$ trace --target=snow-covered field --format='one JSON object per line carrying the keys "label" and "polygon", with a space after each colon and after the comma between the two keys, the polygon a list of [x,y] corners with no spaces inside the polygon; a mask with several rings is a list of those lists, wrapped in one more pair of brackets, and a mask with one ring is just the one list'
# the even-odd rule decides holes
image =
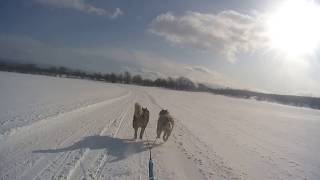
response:
{"label": "snow-covered field", "polygon": [[[153,148],[153,154],[156,178],[161,180],[172,179],[291,179],[320,179],[320,111],[249,100],[231,98],[204,93],[175,91],[156,88],[132,86],[80,80],[0,72],[0,179],[6,180],[17,179],[25,180],[34,179],[148,179],[148,154],[147,143],[154,140],[158,114],[161,108],[169,109],[170,113],[175,117],[176,121],[173,133],[166,144],[158,139]],[[132,119],[134,101],[148,107],[151,114],[144,140],[133,141]]]}

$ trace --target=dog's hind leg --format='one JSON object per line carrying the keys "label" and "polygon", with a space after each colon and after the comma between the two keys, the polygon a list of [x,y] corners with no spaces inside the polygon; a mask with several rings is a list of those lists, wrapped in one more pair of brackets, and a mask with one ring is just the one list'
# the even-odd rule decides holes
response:
{"label": "dog's hind leg", "polygon": [[142,139],[144,132],[146,127],[141,127],[140,135],[140,139]]}
{"label": "dog's hind leg", "polygon": [[161,134],[161,132],[162,132],[160,128],[157,128],[157,138],[160,138]]}
{"label": "dog's hind leg", "polygon": [[172,131],[170,130],[165,130],[165,132],[163,136],[163,140],[166,141],[167,141],[170,136]]}
{"label": "dog's hind leg", "polygon": [[166,131],[166,138],[165,136],[164,141],[167,141],[171,134],[171,130],[169,131],[170,130]]}
{"label": "dog's hind leg", "polygon": [[168,140],[168,136],[167,131],[164,131],[163,140],[166,141]]}
{"label": "dog's hind leg", "polygon": [[137,134],[138,128],[134,128],[135,132],[134,133],[134,139],[137,139]]}

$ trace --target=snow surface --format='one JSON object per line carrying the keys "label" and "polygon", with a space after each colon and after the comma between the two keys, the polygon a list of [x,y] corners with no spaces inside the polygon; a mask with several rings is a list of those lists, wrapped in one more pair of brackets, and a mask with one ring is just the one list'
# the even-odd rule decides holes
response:
{"label": "snow surface", "polygon": [[[165,108],[174,116],[176,121],[173,133],[166,144],[159,140],[153,145],[153,154],[156,178],[161,180],[178,179],[308,179],[316,180],[320,178],[320,111],[251,100],[238,99],[204,93],[186,92],[128,85],[113,84],[81,80],[0,72],[0,179],[6,180],[19,179],[23,180],[34,179],[144,179],[148,179],[148,162],[149,158],[148,145],[155,139],[156,123],[160,109]],[[132,140],[133,134],[132,121],[134,102],[138,102],[148,107],[150,114],[150,120],[143,140]]]}

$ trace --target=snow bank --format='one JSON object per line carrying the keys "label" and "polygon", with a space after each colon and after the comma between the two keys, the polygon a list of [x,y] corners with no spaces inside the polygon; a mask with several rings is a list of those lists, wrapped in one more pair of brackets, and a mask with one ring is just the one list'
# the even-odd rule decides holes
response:
{"label": "snow bank", "polygon": [[126,93],[128,90],[109,84],[82,80],[58,78],[44,76],[23,74],[0,72],[0,99],[1,97],[0,106],[0,134],[7,134],[14,131],[16,128],[30,124],[43,119],[63,113],[92,104]]}

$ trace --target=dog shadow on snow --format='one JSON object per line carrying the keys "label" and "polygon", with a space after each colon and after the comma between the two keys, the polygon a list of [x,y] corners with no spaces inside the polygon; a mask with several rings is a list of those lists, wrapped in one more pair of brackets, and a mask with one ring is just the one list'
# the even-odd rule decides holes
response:
{"label": "dog shadow on snow", "polygon": [[107,152],[107,154],[115,158],[115,159],[110,160],[110,162],[115,162],[126,158],[132,155],[143,152],[148,150],[149,145],[152,144],[152,148],[154,148],[161,145],[161,143],[159,144],[154,144],[150,141],[144,140],[140,141],[136,141],[133,139],[120,139],[108,136],[102,136],[97,135],[93,136],[89,136],[77,142],[70,146],[58,149],[54,149],[38,150],[32,152],[35,153],[57,153],[78,150],[83,150],[87,149],[94,150],[105,149]]}

